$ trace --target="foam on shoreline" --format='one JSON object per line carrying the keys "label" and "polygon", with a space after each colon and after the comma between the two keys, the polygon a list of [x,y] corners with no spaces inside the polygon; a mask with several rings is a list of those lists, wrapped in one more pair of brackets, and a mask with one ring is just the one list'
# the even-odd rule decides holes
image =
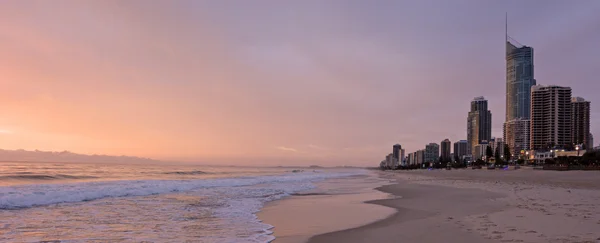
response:
{"label": "foam on shoreline", "polygon": [[364,203],[373,200],[388,199],[393,196],[375,189],[380,186],[390,184],[389,180],[380,179],[373,172],[368,175],[360,177],[330,179],[316,184],[317,188],[297,195],[293,195],[285,199],[268,203],[257,215],[263,222],[274,226],[273,230],[276,243],[306,242],[312,236],[329,232],[358,227],[383,219],[397,213],[395,209],[372,204]]}

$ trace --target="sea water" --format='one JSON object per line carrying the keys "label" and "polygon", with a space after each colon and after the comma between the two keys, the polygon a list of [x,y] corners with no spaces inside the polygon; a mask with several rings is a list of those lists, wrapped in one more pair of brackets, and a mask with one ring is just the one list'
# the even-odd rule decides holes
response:
{"label": "sea water", "polygon": [[274,239],[270,230],[272,226],[260,222],[255,215],[267,202],[283,198],[291,194],[313,189],[314,183],[328,179],[364,174],[364,170],[346,169],[218,167],[202,166],[144,165],[101,165],[61,163],[0,163],[0,242],[268,242]]}

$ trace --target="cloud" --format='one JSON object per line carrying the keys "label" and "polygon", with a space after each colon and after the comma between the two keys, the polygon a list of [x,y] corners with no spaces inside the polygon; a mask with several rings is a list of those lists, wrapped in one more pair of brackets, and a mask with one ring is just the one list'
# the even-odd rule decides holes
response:
{"label": "cloud", "polygon": [[283,147],[285,146],[280,146],[276,147],[276,149],[284,151],[293,152],[298,152],[298,150],[293,148]]}
{"label": "cloud", "polygon": [[13,132],[9,130],[1,129],[0,130],[0,134],[12,134]]}
{"label": "cloud", "polygon": [[308,147],[312,149],[321,150],[328,150],[328,148],[326,148],[312,144],[309,144]]}

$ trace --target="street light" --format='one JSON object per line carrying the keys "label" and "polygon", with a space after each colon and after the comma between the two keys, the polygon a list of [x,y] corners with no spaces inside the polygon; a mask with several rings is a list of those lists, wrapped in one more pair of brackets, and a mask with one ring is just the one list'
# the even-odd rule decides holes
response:
{"label": "street light", "polygon": [[580,148],[578,144],[576,147],[577,155],[579,158],[579,152]]}

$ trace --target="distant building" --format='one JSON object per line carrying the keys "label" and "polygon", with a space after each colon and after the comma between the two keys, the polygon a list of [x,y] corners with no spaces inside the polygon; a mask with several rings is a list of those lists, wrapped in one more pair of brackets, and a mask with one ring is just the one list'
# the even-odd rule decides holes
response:
{"label": "distant building", "polygon": [[[525,151],[529,150],[530,128],[530,120],[526,119],[515,119],[504,123],[504,142],[508,145],[510,152],[513,157],[520,155],[521,151]],[[509,157],[505,159],[510,159]]]}
{"label": "distant building", "polygon": [[401,166],[406,166],[407,164],[407,159],[405,153],[405,149],[401,149],[400,151],[400,155],[399,160]]}
{"label": "distant building", "polygon": [[393,144],[393,149],[392,153],[394,158],[398,160],[400,159],[400,155],[401,145],[399,144],[395,144],[394,146]]}
{"label": "distant building", "polygon": [[571,100],[571,106],[572,128],[571,132],[572,136],[572,143],[579,145],[579,144],[583,144],[587,148],[593,148],[593,140],[590,144],[590,101],[587,101],[580,97],[573,97]]}
{"label": "distant building", "polygon": [[478,159],[486,159],[486,152],[489,145],[485,140],[482,144],[479,144],[475,146],[473,155],[473,159],[477,160]]}
{"label": "distant building", "polygon": [[416,153],[416,162],[417,164],[421,164],[425,163],[425,150],[418,150]]}
{"label": "distant building", "polygon": [[388,169],[394,169],[398,168],[399,161],[394,157],[393,153],[391,153],[386,156],[386,162]]}
{"label": "distant building", "polygon": [[496,153],[497,150],[499,156],[503,156],[504,154],[504,143],[502,138],[492,138],[490,142],[488,143],[494,153],[494,157]]}
{"label": "distant building", "polygon": [[491,139],[492,115],[488,108],[488,101],[483,97],[476,97],[471,103],[471,108],[468,114],[467,127],[467,132],[468,152],[472,152],[475,146],[479,144],[483,141],[487,141]]}
{"label": "distant building", "polygon": [[440,149],[439,145],[435,143],[431,143],[427,145],[426,145],[424,157],[424,162],[438,162],[439,159]]}
{"label": "distant building", "polygon": [[553,86],[545,86],[537,85],[532,87],[531,92],[531,110],[530,149],[535,150],[549,150],[558,147],[562,148],[572,145],[572,121],[571,88],[567,87]]}
{"label": "distant building", "polygon": [[464,156],[468,154],[467,152],[468,148],[467,150],[468,145],[467,140],[461,140],[459,141],[454,143],[454,149],[453,151],[455,156],[453,157],[457,157],[462,160]]}
{"label": "distant building", "polygon": [[[593,134],[592,136],[591,132],[588,137],[588,143],[590,147],[589,146],[590,150],[592,148],[594,148]],[[587,147],[586,148],[587,150]]]}
{"label": "distant building", "polygon": [[440,145],[441,151],[441,152],[440,156],[443,161],[450,161],[453,159],[451,155],[451,147],[452,145],[450,140],[448,139],[446,139],[442,141]]}
{"label": "distant building", "polygon": [[407,165],[411,165],[414,164],[414,153],[409,153],[407,157]]}

